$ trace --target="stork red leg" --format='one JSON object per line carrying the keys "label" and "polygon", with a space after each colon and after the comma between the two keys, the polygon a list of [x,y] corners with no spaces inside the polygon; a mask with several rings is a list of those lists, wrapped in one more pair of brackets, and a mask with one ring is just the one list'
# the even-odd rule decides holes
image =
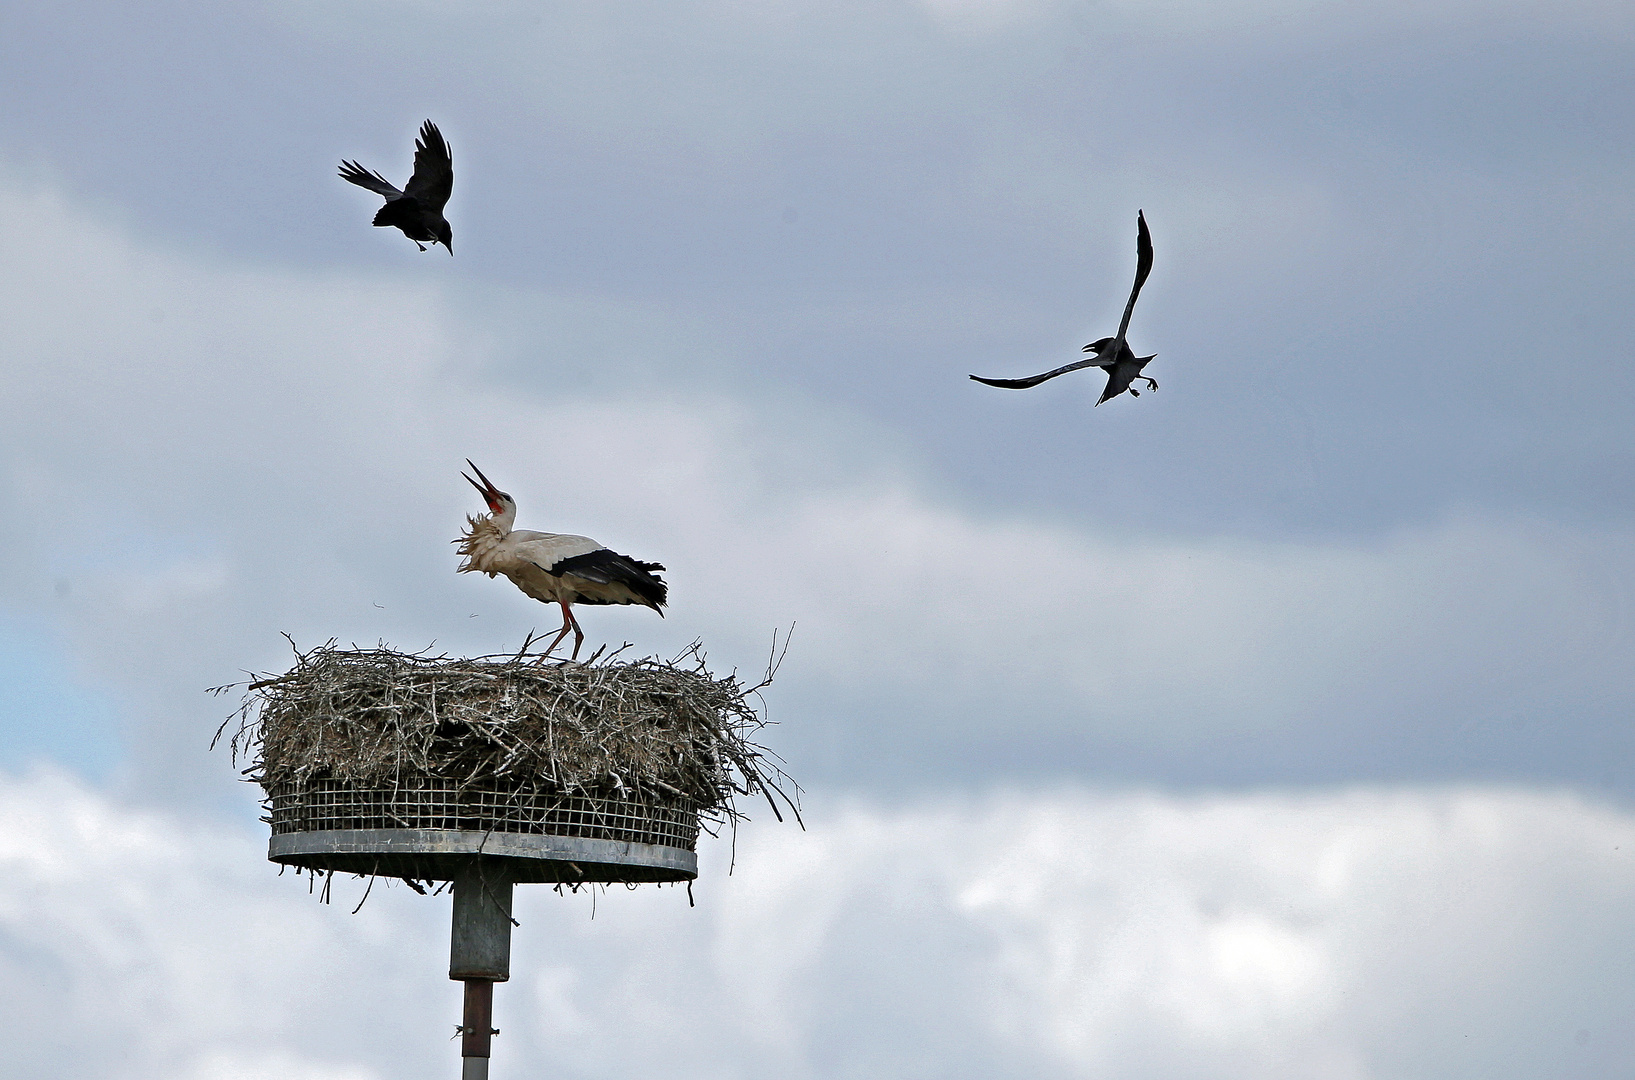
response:
{"label": "stork red leg", "polygon": [[573,617],[566,604],[564,604],[565,611],[568,611],[568,618],[572,621],[572,625],[575,635],[575,643],[571,659],[576,660],[585,636],[576,619]]}
{"label": "stork red leg", "polygon": [[[559,601],[564,615],[564,623],[557,635],[542,656],[548,656],[561,642],[570,630],[578,631],[577,624],[573,618],[569,604],[565,601]],[[577,642],[574,655],[577,656]],[[583,636],[581,631],[579,635],[581,640]]]}

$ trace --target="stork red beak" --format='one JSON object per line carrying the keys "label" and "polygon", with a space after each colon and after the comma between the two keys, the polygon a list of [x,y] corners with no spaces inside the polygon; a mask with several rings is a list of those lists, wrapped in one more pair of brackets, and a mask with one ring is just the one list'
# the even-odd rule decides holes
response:
{"label": "stork red beak", "polygon": [[500,492],[471,460],[467,459],[468,464],[481,480],[481,484],[462,472],[462,476],[475,488],[482,494],[491,511],[498,514],[503,507],[499,499]]}

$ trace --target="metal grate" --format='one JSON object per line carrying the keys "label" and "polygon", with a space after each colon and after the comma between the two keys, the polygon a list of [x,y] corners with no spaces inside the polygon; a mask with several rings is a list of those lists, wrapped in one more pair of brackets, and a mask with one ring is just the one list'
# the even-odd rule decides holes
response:
{"label": "metal grate", "polygon": [[393,788],[359,788],[345,781],[326,779],[275,788],[268,797],[272,835],[304,832],[395,829],[485,831],[561,836],[656,845],[694,851],[699,828],[696,810],[689,802],[663,805],[555,794],[493,784],[462,786],[452,781],[416,777]]}

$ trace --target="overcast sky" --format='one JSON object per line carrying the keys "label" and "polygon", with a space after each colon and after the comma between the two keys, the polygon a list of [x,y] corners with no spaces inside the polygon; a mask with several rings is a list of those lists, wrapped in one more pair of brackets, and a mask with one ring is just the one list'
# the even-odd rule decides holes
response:
{"label": "overcast sky", "polygon": [[[526,889],[516,981],[500,989],[496,1076],[657,1071],[700,1077],[1622,1077],[1635,1047],[1630,931],[1635,785],[1635,344],[1635,10],[1623,3],[963,0],[586,5],[329,2],[244,6],[5,3],[0,24],[0,972],[22,1047],[0,1076],[358,1079],[452,1075],[455,988],[441,979],[447,903],[392,889],[324,908],[263,860],[254,796],[208,739],[233,702],[203,693],[327,639],[489,653],[557,624],[506,582],[456,575],[452,539],[479,504],[458,473],[468,456],[519,501],[521,527],[580,533],[669,568],[670,610],[587,609],[588,635],[665,654],[701,637],[717,668],[759,671],[775,628],[797,627],[769,705],[772,742],[809,790],[809,832],[756,820],[741,833],[735,874],[707,844],[696,909],[675,889],[566,900]],[[416,127],[433,118],[454,148],[454,258],[368,224],[379,200],[334,175],[344,157],[404,181]],[[1016,393],[968,381],[1055,368],[1116,327],[1131,279],[1138,208],[1157,254],[1129,333],[1161,389],[1092,408],[1103,377],[1081,373]]]}

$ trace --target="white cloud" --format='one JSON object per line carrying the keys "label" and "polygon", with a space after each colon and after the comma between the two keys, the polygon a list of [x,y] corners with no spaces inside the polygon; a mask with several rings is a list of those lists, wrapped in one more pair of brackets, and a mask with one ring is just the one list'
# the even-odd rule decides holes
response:
{"label": "white cloud", "polygon": [[[881,809],[816,799],[806,831],[758,822],[740,832],[736,874],[725,876],[726,843],[706,844],[696,909],[678,889],[609,892],[595,902],[521,886],[512,981],[497,990],[496,1073],[545,1069],[565,1077],[653,1071],[684,1077],[955,1076],[1332,1078],[1527,1075],[1621,1076],[1635,1037],[1624,1018],[1635,1005],[1621,959],[1635,943],[1625,915],[1635,894],[1635,817],[1570,796],[1521,790],[1415,789],[1193,797],[1061,790]],[[447,901],[380,885],[356,916],[359,882],[339,881],[329,907],[265,864],[261,836],[134,809],[57,776],[0,777],[0,1001],[14,1025],[1,1076],[349,1079],[446,1076],[458,1051],[447,1039],[459,997],[445,977]]]}
{"label": "white cloud", "polygon": [[[0,999],[10,1017],[31,1016],[34,1035],[7,1055],[0,1073],[7,1076],[181,1076],[210,1080],[275,1074],[320,1080],[359,1080],[380,1075],[347,1052],[331,1018],[349,1013],[346,1002],[326,1000],[326,991],[364,951],[379,974],[389,974],[395,961],[380,945],[387,935],[381,913],[366,913],[350,926],[327,921],[292,877],[272,886],[257,859],[259,844],[239,831],[197,826],[111,803],[59,775],[0,780],[0,864],[6,884],[0,891]],[[305,1060],[308,1032],[314,1045],[335,1055],[328,1065]],[[402,995],[389,987],[376,992],[381,1008],[392,1008]],[[357,1022],[382,1023],[357,1009]],[[387,1017],[387,1027],[399,1031],[400,1019]]]}

